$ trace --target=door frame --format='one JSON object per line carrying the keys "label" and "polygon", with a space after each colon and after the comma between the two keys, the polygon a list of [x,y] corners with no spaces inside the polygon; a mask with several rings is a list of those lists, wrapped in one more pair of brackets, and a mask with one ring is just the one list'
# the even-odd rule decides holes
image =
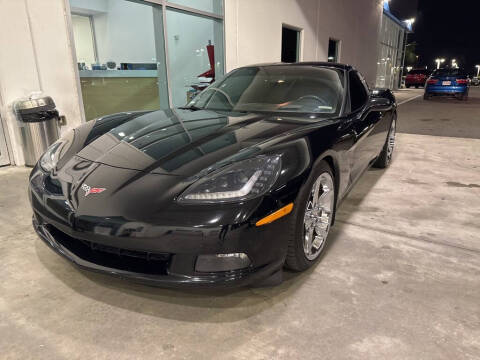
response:
{"label": "door frame", "polygon": [[5,166],[13,163],[13,159],[11,155],[12,154],[11,150],[11,146],[9,141],[7,124],[2,116],[1,110],[3,109],[3,102],[2,97],[0,92],[0,166]]}
{"label": "door frame", "polygon": [[8,165],[11,163],[9,153],[9,149],[7,141],[7,135],[5,130],[4,132],[5,126],[0,113],[0,166],[3,166]]}
{"label": "door frame", "polygon": [[[299,62],[303,61],[303,51],[304,33],[304,29],[287,23],[282,22],[281,27],[281,31],[285,28],[296,31],[298,32],[297,39],[297,62]],[[281,48],[283,40],[281,36],[280,48]],[[281,58],[281,54],[280,52],[280,56]]]}

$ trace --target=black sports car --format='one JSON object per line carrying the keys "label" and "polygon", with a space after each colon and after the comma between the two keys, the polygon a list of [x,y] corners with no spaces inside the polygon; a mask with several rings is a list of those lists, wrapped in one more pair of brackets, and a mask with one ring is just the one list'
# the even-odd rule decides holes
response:
{"label": "black sports car", "polygon": [[339,204],[361,175],[371,164],[386,168],[391,160],[395,139],[396,109],[395,98],[389,90],[369,90],[362,76],[348,64],[311,63],[257,65],[234,70],[207,88],[185,107],[151,112],[129,112],[107,116],[83,124],[52,145],[42,157],[31,173],[29,194],[34,212],[33,225],[41,239],[59,254],[83,268],[162,286],[274,284],[280,281],[283,266],[298,271],[305,270],[317,261],[322,253]]}

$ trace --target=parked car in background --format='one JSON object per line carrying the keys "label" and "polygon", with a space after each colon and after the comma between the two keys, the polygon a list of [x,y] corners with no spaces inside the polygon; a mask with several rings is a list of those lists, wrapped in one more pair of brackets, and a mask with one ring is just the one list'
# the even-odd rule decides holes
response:
{"label": "parked car in background", "polygon": [[414,87],[417,88],[421,86],[423,87],[424,86],[427,79],[430,74],[428,70],[424,69],[411,69],[413,70],[409,71],[405,79],[405,85],[408,89],[412,86],[416,86]]}
{"label": "parked car in background", "polygon": [[472,77],[471,81],[471,85],[474,86],[479,86],[480,84],[480,78],[478,77]]}
{"label": "parked car in background", "polygon": [[461,100],[468,100],[468,95],[469,87],[467,75],[462,69],[456,68],[443,68],[435,70],[433,74],[427,80],[425,89],[424,98],[426,100],[433,96],[443,95],[446,96],[454,96]]}

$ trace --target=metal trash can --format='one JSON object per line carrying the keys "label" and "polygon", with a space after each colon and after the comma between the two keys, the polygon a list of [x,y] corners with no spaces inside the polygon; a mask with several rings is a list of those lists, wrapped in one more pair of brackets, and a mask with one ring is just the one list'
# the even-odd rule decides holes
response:
{"label": "metal trash can", "polygon": [[19,123],[20,130],[23,146],[25,162],[26,166],[34,166],[40,157],[52,143],[54,143],[59,137],[59,114],[52,98],[48,96],[32,98],[16,101],[13,106]]}

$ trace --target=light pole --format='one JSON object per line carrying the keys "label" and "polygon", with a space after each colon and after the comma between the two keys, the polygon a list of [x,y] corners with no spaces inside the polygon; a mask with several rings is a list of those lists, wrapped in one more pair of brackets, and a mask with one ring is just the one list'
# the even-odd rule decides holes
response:
{"label": "light pole", "polygon": [[[413,18],[406,20],[403,21],[406,23],[406,26],[404,38],[404,44],[402,60],[402,64],[400,72],[399,82],[399,86],[401,87],[404,70],[405,63],[406,49],[408,41],[408,33],[413,31],[412,30],[412,25],[416,19]],[[388,4],[388,0],[386,3]]]}
{"label": "light pole", "polygon": [[477,79],[480,75],[480,65],[475,65],[475,66],[477,69]]}
{"label": "light pole", "polygon": [[435,61],[437,65],[437,69],[441,68],[440,67],[440,64],[446,61],[445,60],[444,58],[438,58],[436,59],[435,60]]}

